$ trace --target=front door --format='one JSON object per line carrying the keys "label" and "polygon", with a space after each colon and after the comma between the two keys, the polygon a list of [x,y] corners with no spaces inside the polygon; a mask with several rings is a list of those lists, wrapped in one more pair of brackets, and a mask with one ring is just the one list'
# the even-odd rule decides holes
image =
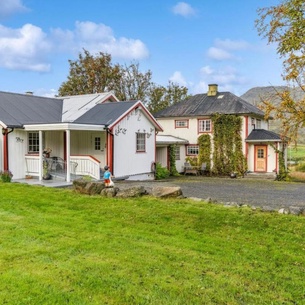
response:
{"label": "front door", "polygon": [[260,172],[266,172],[267,170],[267,146],[255,146],[255,171]]}

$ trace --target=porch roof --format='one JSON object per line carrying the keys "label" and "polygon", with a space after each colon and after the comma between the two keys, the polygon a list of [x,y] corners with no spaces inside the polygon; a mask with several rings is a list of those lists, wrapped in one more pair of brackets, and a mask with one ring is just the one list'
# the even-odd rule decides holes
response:
{"label": "porch roof", "polygon": [[157,146],[164,145],[181,144],[179,145],[188,144],[189,142],[188,140],[173,136],[169,135],[157,135],[156,138],[156,144]]}
{"label": "porch roof", "polygon": [[24,129],[27,131],[35,131],[39,130],[43,131],[66,130],[73,130],[94,131],[104,131],[105,129],[105,125],[82,124],[69,123],[56,123],[52,124],[32,124],[24,125]]}
{"label": "porch roof", "polygon": [[279,134],[276,133],[268,130],[260,129],[255,129],[253,130],[252,130],[248,137],[247,136],[246,142],[282,142],[282,140]]}

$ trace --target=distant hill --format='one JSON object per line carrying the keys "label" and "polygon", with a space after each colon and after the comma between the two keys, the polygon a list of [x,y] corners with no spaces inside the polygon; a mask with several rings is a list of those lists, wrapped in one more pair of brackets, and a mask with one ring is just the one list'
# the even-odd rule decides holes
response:
{"label": "distant hill", "polygon": [[[269,99],[272,103],[277,104],[280,102],[276,95],[276,92],[281,92],[288,89],[292,92],[291,93],[295,100],[299,100],[303,98],[305,94],[300,88],[290,88],[286,86],[267,86],[265,87],[255,87],[249,90],[240,97],[246,101],[256,106],[260,105],[264,99]],[[280,133],[280,122],[277,120],[270,120],[270,130],[275,132]],[[299,143],[305,143],[305,129],[301,129],[300,132]]]}

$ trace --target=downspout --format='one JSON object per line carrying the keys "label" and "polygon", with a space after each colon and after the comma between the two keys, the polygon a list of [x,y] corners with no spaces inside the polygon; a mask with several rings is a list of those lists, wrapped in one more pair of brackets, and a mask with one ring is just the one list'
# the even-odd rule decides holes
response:
{"label": "downspout", "polygon": [[107,148],[107,164],[109,168],[113,175],[114,167],[113,169],[114,165],[113,159],[114,143],[113,138],[114,136],[110,129],[109,130],[108,125],[106,125],[105,128],[107,135],[106,139],[107,143],[106,142]]}
{"label": "downspout", "polygon": [[8,132],[8,128],[2,128],[3,142],[3,169],[6,171],[10,170],[9,169],[9,160],[8,143],[8,134],[14,131],[14,128],[13,128],[9,131]]}

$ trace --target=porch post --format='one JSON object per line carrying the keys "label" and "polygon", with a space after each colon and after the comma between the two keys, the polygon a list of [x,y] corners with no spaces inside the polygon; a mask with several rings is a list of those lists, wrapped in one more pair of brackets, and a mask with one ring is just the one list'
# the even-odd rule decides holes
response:
{"label": "porch post", "polygon": [[43,139],[42,132],[43,131],[39,130],[39,181],[42,181],[43,171]]}
{"label": "porch post", "polygon": [[67,159],[66,157],[67,166],[66,168],[67,172],[66,181],[69,182],[71,181],[70,168],[70,130],[66,130],[66,149]]}

